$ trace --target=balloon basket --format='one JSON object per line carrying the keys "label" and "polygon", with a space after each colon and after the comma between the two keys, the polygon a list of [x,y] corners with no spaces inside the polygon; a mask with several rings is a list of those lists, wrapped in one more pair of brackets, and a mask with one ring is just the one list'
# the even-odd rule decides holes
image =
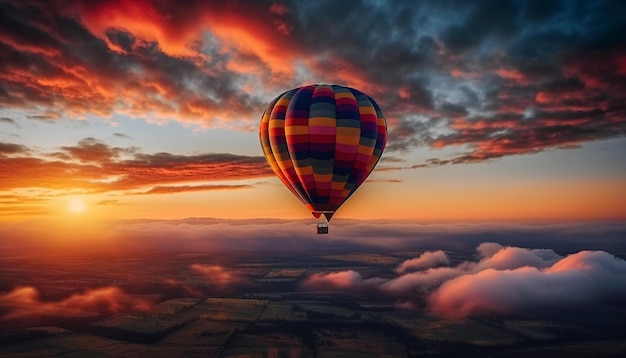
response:
{"label": "balloon basket", "polygon": [[328,222],[318,222],[317,227],[317,234],[328,234],[329,231]]}
{"label": "balloon basket", "polygon": [[318,218],[317,229],[317,234],[328,234],[329,230],[329,222],[325,214],[328,213],[333,213],[331,212],[321,212],[321,214]]}

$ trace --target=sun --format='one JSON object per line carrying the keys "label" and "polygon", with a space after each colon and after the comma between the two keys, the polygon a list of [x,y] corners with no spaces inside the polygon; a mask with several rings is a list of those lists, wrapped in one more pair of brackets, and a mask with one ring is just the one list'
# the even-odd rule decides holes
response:
{"label": "sun", "polygon": [[70,212],[78,214],[84,212],[86,208],[85,203],[79,198],[72,198],[69,203],[67,207],[67,208]]}

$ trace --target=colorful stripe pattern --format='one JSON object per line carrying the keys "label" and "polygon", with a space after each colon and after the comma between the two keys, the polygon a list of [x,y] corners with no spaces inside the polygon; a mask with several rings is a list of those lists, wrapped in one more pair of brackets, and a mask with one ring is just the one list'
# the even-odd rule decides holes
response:
{"label": "colorful stripe pattern", "polygon": [[310,85],[285,92],[272,101],[266,109],[262,117],[259,131],[261,144],[266,158],[270,166],[279,178],[295,196],[299,198],[317,218],[323,213],[329,221],[335,211],[347,200],[366,179],[377,163],[383,151],[386,141],[386,121],[379,106],[372,98],[352,88],[335,85]]}

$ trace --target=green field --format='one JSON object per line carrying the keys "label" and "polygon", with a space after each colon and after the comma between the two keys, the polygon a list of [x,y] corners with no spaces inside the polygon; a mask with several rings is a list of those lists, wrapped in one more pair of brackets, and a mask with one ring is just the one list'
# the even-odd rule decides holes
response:
{"label": "green field", "polygon": [[265,357],[271,358],[288,357],[294,357],[306,358],[313,357],[312,352],[307,348],[303,346],[302,342],[295,337],[286,335],[258,336],[254,335],[238,334],[230,343],[229,347],[222,352],[220,357],[239,358],[250,357],[248,358]]}
{"label": "green field", "polygon": [[247,299],[212,298],[211,298],[209,298],[198,304],[195,309],[198,313],[198,317],[211,320],[228,321],[241,321],[248,322],[256,320],[261,314],[267,305],[267,301]]}
{"label": "green field", "polygon": [[307,318],[305,312],[293,310],[293,305],[298,303],[294,301],[288,301],[286,302],[270,302],[267,306],[265,310],[262,314],[259,319],[260,321],[275,320],[297,321],[301,321]]}
{"label": "green field", "polygon": [[392,337],[381,333],[376,333],[365,331],[353,330],[349,331],[326,329],[317,331],[318,337],[317,345],[318,349],[318,357],[331,358],[354,357],[395,357],[406,356],[406,348],[403,344]]}
{"label": "green field", "polygon": [[[1,328],[0,357],[151,357],[239,357],[354,357],[461,356],[513,358],[562,356],[617,357],[626,350],[625,319],[626,309],[612,311],[616,316],[570,316],[560,319],[501,319],[482,317],[447,319],[430,315],[424,308],[406,311],[397,309],[397,302],[408,299],[423,308],[418,291],[406,297],[392,297],[375,290],[304,290],[297,283],[310,274],[354,270],[367,277],[387,277],[404,258],[401,252],[393,251],[387,254],[360,252],[337,254],[319,253],[295,259],[290,256],[273,258],[261,255],[256,262],[247,254],[239,258],[229,257],[231,268],[245,279],[237,286],[217,288],[200,275],[175,279],[180,289],[162,283],[161,277],[173,277],[166,272],[179,272],[189,267],[188,257],[197,262],[220,262],[223,257],[194,255],[179,258],[167,256],[160,265],[156,258],[99,262],[96,271],[90,273],[96,287],[102,276],[113,277],[111,273],[118,266],[129,271],[139,271],[144,275],[125,287],[130,298],[154,303],[149,312],[91,313],[62,307],[53,314],[28,317],[33,321],[11,323]],[[68,292],[56,298],[45,298],[51,301],[68,298]],[[92,266],[90,262],[81,271],[88,272]],[[418,256],[422,252],[414,250],[409,256]],[[21,273],[39,277],[26,270]],[[188,286],[193,281],[198,285]]]}

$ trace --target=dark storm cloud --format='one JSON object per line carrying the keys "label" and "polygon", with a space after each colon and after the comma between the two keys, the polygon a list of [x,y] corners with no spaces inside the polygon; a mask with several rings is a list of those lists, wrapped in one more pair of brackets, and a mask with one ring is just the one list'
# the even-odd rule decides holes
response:
{"label": "dark storm cloud", "polygon": [[[365,3],[336,4],[330,1],[304,5],[299,13],[303,20],[296,29],[306,43],[320,51],[328,51],[333,40],[339,43],[333,54],[359,69],[355,72],[380,86],[379,99],[391,123],[387,150],[410,150],[416,146],[430,145],[437,148],[462,144],[470,145],[471,152],[458,154],[453,160],[435,158],[424,165],[438,165],[487,160],[509,155],[539,152],[547,148],[574,146],[578,143],[624,135],[626,131],[624,108],[626,75],[625,52],[621,39],[614,35],[624,28],[624,18],[615,15],[623,5],[618,2],[521,2],[499,1],[463,2],[425,2],[397,5]],[[314,21],[316,11],[331,14],[324,21]],[[453,130],[451,134],[442,134],[441,129]],[[370,32],[365,24],[375,23]],[[415,115],[426,117],[416,121]]]}
{"label": "dark storm cloud", "polygon": [[456,53],[478,48],[489,40],[505,40],[513,36],[519,32],[520,28],[516,21],[519,14],[519,10],[511,1],[503,0],[488,0],[466,4],[465,9],[461,8],[460,13],[466,12],[467,13],[460,22],[451,24],[443,28],[440,35],[447,49]]}
{"label": "dark storm cloud", "polygon": [[626,33],[625,4],[621,1],[453,1],[387,2],[325,0],[313,2],[189,2],[184,8],[170,1],[133,3],[121,1],[102,2],[68,1],[58,8],[43,2],[1,2],[0,49],[0,105],[25,111],[28,118],[47,120],[80,117],[90,112],[103,116],[119,113],[158,121],[174,119],[208,126],[220,124],[243,129],[253,129],[266,102],[285,89],[313,82],[341,83],[358,88],[373,96],[380,103],[389,122],[388,151],[410,151],[422,146],[437,148],[463,145],[466,151],[449,158],[433,158],[422,166],[482,161],[513,155],[539,152],[553,147],[572,148],[584,142],[626,135],[626,51],[621,34]]}
{"label": "dark storm cloud", "polygon": [[548,20],[557,14],[562,10],[563,6],[563,2],[560,0],[529,0],[525,2],[526,7],[523,15],[528,22],[539,23]]}

